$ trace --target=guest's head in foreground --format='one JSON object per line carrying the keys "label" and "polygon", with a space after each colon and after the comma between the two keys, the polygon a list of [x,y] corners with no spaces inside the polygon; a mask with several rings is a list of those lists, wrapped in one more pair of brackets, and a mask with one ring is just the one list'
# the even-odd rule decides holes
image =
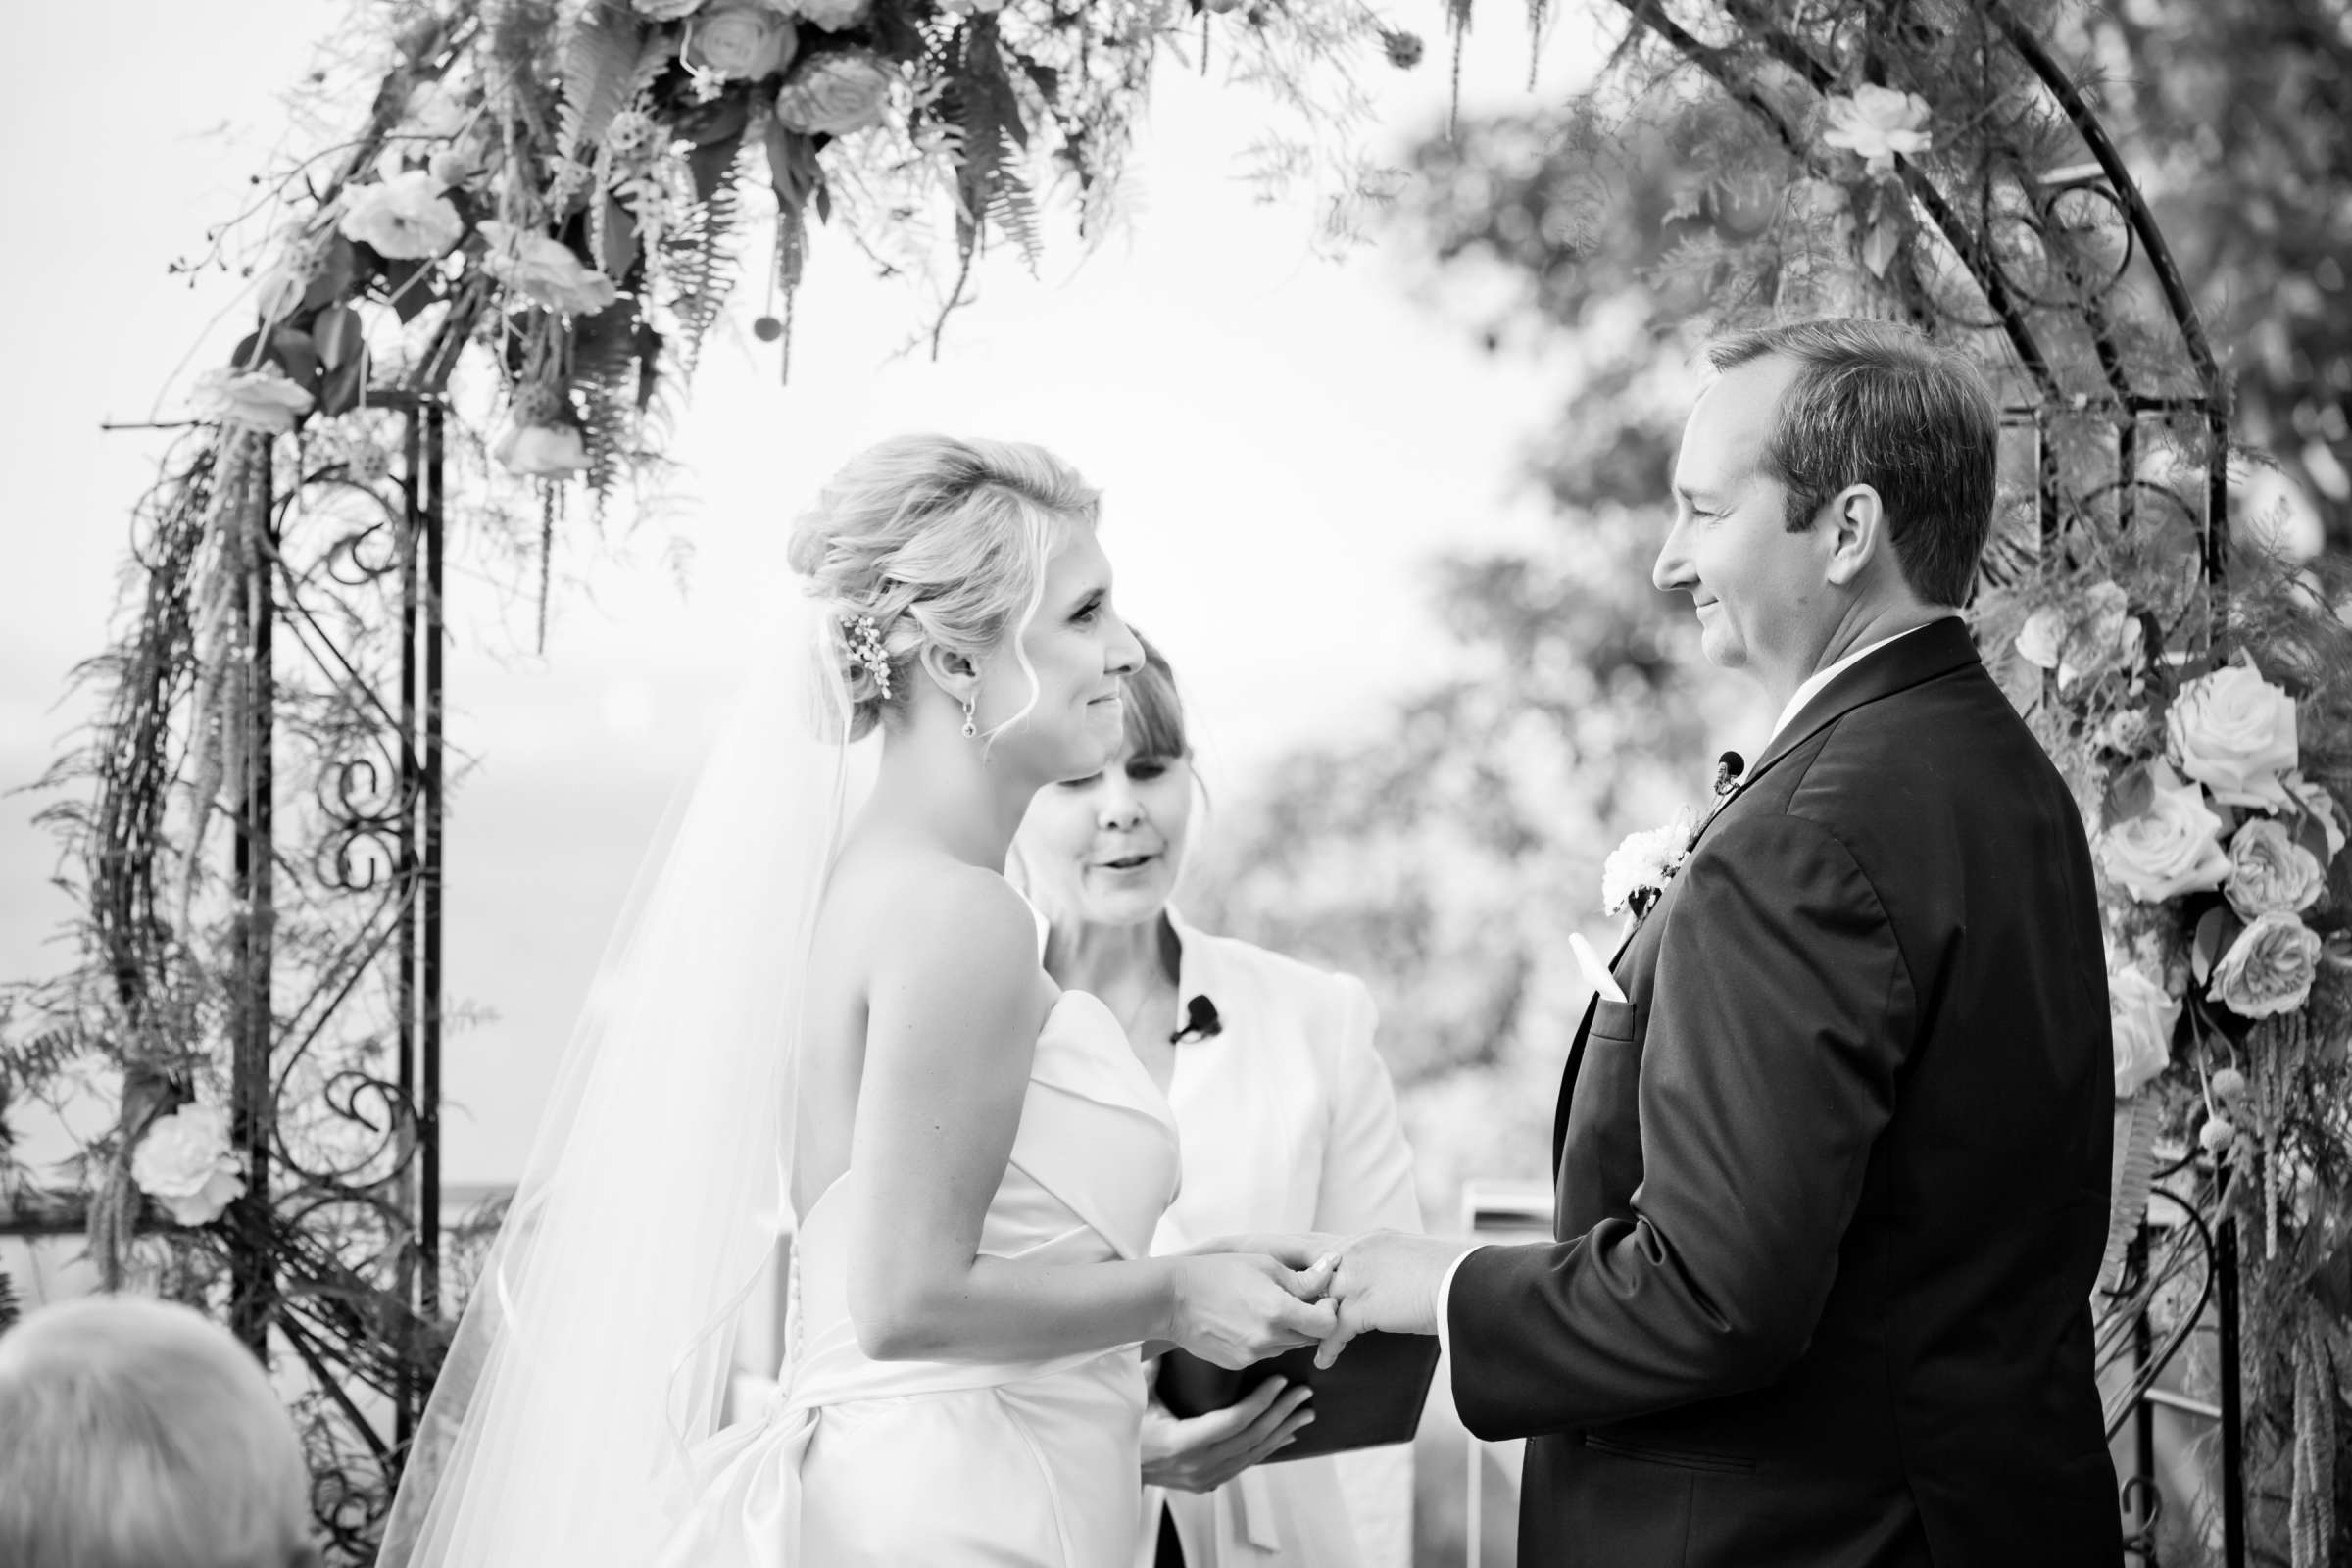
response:
{"label": "guest's head in foreground", "polygon": [[12,1568],[296,1568],[318,1562],[310,1516],[309,1482],[300,1441],[258,1363],[228,1332],[186,1307],[137,1298],[103,1297],[41,1307],[0,1338],[0,1561]]}
{"label": "guest's head in foreground", "polygon": [[1195,779],[1182,701],[1169,663],[1156,648],[1137,634],[1144,661],[1127,678],[1122,737],[1117,751],[1098,771],[1045,788],[1031,806],[1018,841],[1024,886],[1054,925],[1122,926],[1158,921],[1172,897],[1188,849],[1195,802]]}
{"label": "guest's head in foreground", "polygon": [[1992,517],[1998,415],[1984,376],[1965,357],[1897,322],[1829,318],[1762,329],[1718,341],[1707,352],[1718,374],[1689,417],[1674,476],[1674,521],[1652,573],[1657,588],[1691,593],[1709,660],[1722,666],[1746,668],[1784,701],[1810,675],[1859,646],[1950,612],[1966,602]]}
{"label": "guest's head in foreground", "polygon": [[845,465],[795,527],[788,559],[831,621],[850,701],[853,737],[874,729],[946,757],[959,746],[1014,781],[1035,784],[1097,772],[1121,737],[1121,678],[1140,662],[1140,651],[1111,605],[1111,568],[1095,536],[1101,498],[1067,464],[1035,445],[910,434],[883,441]]}

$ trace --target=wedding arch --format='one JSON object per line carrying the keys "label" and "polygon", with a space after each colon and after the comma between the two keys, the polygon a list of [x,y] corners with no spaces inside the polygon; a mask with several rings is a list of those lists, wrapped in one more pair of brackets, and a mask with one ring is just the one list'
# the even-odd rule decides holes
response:
{"label": "wedding arch", "polygon": [[[1411,64],[1421,45],[1358,3],[1251,0],[382,0],[362,13],[374,51],[364,125],[270,185],[281,224],[256,270],[254,330],[202,384],[203,407],[135,521],[136,580],[122,639],[94,662],[104,719],[55,776],[81,902],[81,967],[18,998],[30,1020],[0,1042],[0,1103],[95,1078],[117,1101],[74,1194],[43,1193],[0,1157],[0,1216],[16,1232],[79,1228],[110,1286],[133,1273],[224,1311],[240,1337],[298,1373],[321,1516],[344,1558],[364,1561],[457,1301],[439,1177],[445,777],[443,571],[454,527],[504,528],[544,566],[568,525],[662,462],[666,407],[727,297],[753,207],[773,202],[758,334],[787,354],[810,221],[841,223],[883,265],[933,281],[924,319],[934,338],[990,246],[1035,256],[1054,211],[1098,223],[1155,61],[1210,57],[1318,136],[1352,128],[1357,59]],[[2119,1194],[2100,1319],[2112,1419],[2138,1455],[2123,1503],[2154,1543],[2154,1402],[2205,1412],[2219,1431],[2218,1530],[2226,1562],[2247,1562],[2249,1529],[2300,1567],[2342,1558],[2333,1431],[2346,1388],[2352,998],[2341,801],[2352,784],[2352,669],[2330,581],[2233,545],[2228,380],[2146,200],[2064,53],[2065,0],[1614,0],[1626,36],[1566,124],[1579,172],[1543,242],[1569,268],[1609,213],[1610,172],[1632,140],[1671,125],[1692,172],[1661,275],[1723,324],[1773,315],[1863,312],[1910,319],[1983,357],[2009,408],[2006,505],[1973,612],[1981,643],[2082,796],[2109,887],[2117,1001]],[[2211,1368],[2210,1397],[2156,1387],[2168,1365]],[[1446,0],[1456,50],[1475,18],[1470,0]]]}

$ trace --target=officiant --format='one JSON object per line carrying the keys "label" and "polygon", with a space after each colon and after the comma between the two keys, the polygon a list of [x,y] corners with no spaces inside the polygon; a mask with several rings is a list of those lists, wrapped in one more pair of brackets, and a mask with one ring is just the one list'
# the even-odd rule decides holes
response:
{"label": "officiant", "polygon": [[[1411,1164],[1387,1069],[1374,1049],[1375,1007],[1360,981],[1190,926],[1171,906],[1199,799],[1183,709],[1170,663],[1146,638],[1146,663],[1127,679],[1124,749],[1098,774],[1041,791],[1015,843],[1012,872],[1050,923],[1044,964],[1059,986],[1095,994],[1116,1014],[1143,1064],[1173,1105],[1182,1147],[1182,1192],[1155,1234],[1153,1252],[1173,1252],[1222,1234],[1305,1231],[1349,1235],[1381,1227],[1421,1230]],[[1232,1407],[1184,1421],[1153,1399],[1143,1432],[1146,1535],[1138,1544],[1137,1567],[1401,1568],[1410,1558],[1411,1448],[1401,1446],[1264,1465],[1313,1415],[1305,1391],[1267,1379]]]}

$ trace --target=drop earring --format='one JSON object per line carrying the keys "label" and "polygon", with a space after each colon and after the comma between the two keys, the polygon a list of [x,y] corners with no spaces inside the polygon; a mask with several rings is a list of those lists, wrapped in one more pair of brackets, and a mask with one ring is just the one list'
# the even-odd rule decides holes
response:
{"label": "drop earring", "polygon": [[975,703],[968,698],[962,705],[964,719],[961,728],[962,735],[967,739],[975,737],[977,733],[975,721]]}

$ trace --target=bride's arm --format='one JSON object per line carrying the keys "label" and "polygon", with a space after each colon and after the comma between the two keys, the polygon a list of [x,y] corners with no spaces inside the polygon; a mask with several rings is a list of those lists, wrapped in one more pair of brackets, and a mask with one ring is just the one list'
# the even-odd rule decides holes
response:
{"label": "bride's arm", "polygon": [[1009,1158],[1049,996],[1037,963],[1035,925],[1028,908],[1000,879],[975,869],[906,910],[869,981],[866,1050],[853,1139],[856,1201],[850,1274],[850,1310],[861,1348],[878,1359],[1022,1360],[1164,1338],[1232,1366],[1318,1338],[1330,1328],[1330,1308],[1303,1304],[1293,1291],[1320,1294],[1320,1279],[1301,1279],[1263,1256],[1176,1257],[1078,1265],[1049,1265],[981,1257],[977,1250],[984,1218]]}

